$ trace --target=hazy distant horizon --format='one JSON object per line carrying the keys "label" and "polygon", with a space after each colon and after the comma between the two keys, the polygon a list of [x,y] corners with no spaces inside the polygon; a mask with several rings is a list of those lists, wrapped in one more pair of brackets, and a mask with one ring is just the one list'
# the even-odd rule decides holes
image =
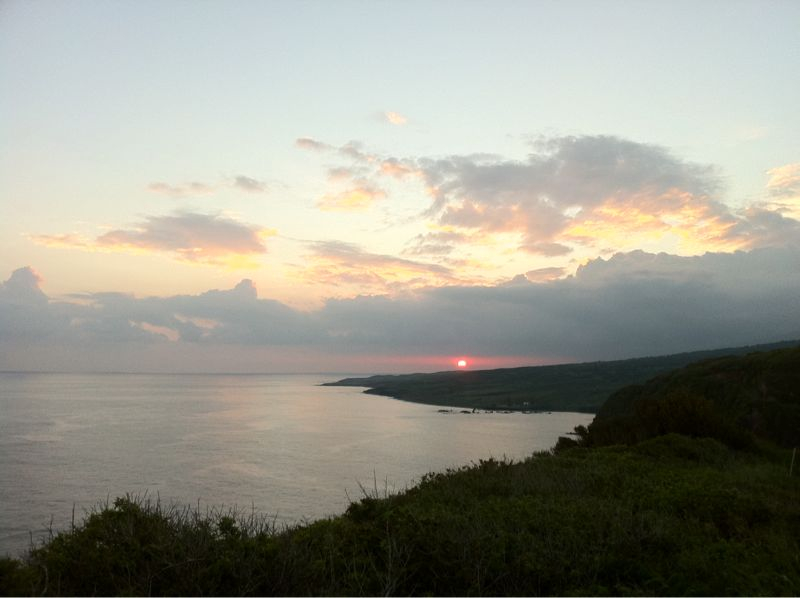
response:
{"label": "hazy distant horizon", "polygon": [[[454,366],[448,369],[438,370],[406,370],[393,372],[381,371],[241,371],[125,371],[96,371],[89,370],[83,371],[75,370],[69,371],[47,370],[0,370],[0,374],[36,375],[41,374],[66,375],[130,375],[153,376],[302,376],[325,376],[331,379],[325,381],[336,381],[344,378],[355,377],[366,377],[380,375],[426,373],[435,373],[449,371],[481,371],[481,369],[498,369],[496,368],[477,368],[471,363],[464,367]],[[587,362],[564,361],[556,363],[528,364],[518,365],[509,367],[542,367],[573,364],[578,363],[601,363],[605,361],[618,361],[601,359]],[[761,343],[739,346],[756,348],[765,345],[786,344],[800,344],[800,338],[796,339],[783,339]],[[728,349],[735,349],[740,347],[719,346],[708,349],[690,350],[682,353],[704,352]],[[624,359],[644,359],[672,355],[676,353],[641,355]]]}

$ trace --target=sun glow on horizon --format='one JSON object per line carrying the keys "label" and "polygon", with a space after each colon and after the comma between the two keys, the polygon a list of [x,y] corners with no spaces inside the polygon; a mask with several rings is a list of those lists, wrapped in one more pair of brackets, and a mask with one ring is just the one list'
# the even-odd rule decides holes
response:
{"label": "sun glow on horizon", "polygon": [[461,359],[457,361],[457,367],[461,369],[466,368],[468,364],[466,360],[465,359]]}

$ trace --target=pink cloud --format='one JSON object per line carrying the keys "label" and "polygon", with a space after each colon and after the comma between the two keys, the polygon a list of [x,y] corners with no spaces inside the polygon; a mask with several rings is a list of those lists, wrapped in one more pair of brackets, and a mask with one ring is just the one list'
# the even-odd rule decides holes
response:
{"label": "pink cloud", "polygon": [[332,149],[330,145],[316,140],[311,138],[306,137],[302,137],[296,139],[295,143],[299,148],[307,150],[318,151],[326,151]]}

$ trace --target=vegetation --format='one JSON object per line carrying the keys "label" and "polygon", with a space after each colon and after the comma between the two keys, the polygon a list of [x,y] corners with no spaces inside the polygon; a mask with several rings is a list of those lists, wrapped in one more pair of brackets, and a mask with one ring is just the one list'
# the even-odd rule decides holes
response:
{"label": "vegetation", "polygon": [[[770,418],[751,418],[754,403],[796,404],[798,386],[790,372],[800,372],[800,348],[728,360],[708,361],[619,394],[589,428],[579,428],[574,438],[562,438],[552,451],[537,454],[522,462],[483,461],[461,469],[426,475],[418,486],[396,496],[380,496],[376,488],[338,517],[278,530],[267,520],[235,513],[199,513],[126,497],[99,509],[74,529],[57,535],[21,560],[0,559],[0,591],[7,594],[61,595],[212,595],[570,595],[800,595],[800,478],[791,470],[793,452],[777,444],[797,445],[798,429],[761,425]],[[721,392],[712,380],[724,380],[731,388]]]}
{"label": "vegetation", "polygon": [[369,387],[365,392],[415,402],[453,407],[505,410],[566,411],[596,413],[612,392],[628,385],[642,383],[659,374],[708,358],[743,354],[800,345],[800,340],[772,344],[676,354],[671,355],[612,361],[474,371],[448,371],[429,374],[390,375],[344,379],[327,385]]}
{"label": "vegetation", "polygon": [[657,377],[645,384],[623,388],[610,396],[589,428],[589,443],[596,445],[624,442],[630,444],[640,440],[669,432],[678,432],[695,436],[713,437],[742,449],[752,443],[752,435],[770,440],[784,447],[797,446],[800,435],[800,347],[739,356],[706,360]]}
{"label": "vegetation", "polygon": [[565,595],[797,595],[800,591],[800,488],[797,477],[789,477],[787,460],[773,462],[735,451],[714,440],[667,435],[631,447],[579,448],[537,455],[522,463],[483,462],[462,470],[430,475],[417,487],[401,495],[380,499],[370,496],[351,506],[343,516],[275,533],[269,526],[228,516],[205,517],[125,499],[89,517],[83,525],[34,550],[25,561],[0,560],[0,587],[7,594],[90,595],[382,595]]}

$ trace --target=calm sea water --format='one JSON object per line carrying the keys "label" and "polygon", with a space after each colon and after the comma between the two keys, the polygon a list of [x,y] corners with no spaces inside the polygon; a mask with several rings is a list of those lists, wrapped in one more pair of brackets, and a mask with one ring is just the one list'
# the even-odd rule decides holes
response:
{"label": "calm sea water", "polygon": [[340,376],[302,375],[89,375],[0,373],[0,553],[18,554],[43,535],[51,523],[55,529],[67,528],[74,512],[79,522],[86,510],[104,500],[131,493],[159,496],[162,502],[212,506],[240,506],[288,522],[338,514],[361,495],[359,485],[400,490],[415,483],[424,474],[494,456],[518,459],[553,446],[558,436],[590,421],[591,415],[571,413],[533,414],[441,414],[436,407],[362,394],[362,389],[317,386]]}

